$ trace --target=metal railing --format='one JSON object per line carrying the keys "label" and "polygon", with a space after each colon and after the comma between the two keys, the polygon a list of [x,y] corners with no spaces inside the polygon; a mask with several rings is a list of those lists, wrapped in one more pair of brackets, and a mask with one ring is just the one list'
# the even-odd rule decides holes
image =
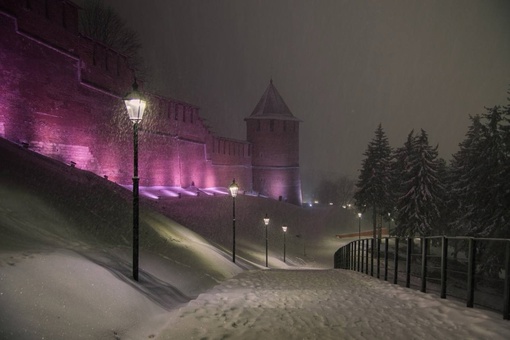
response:
{"label": "metal railing", "polygon": [[361,272],[397,284],[410,288],[416,288],[425,293],[430,292],[436,292],[443,299],[448,296],[466,301],[466,305],[471,308],[475,306],[502,312],[504,320],[510,320],[510,239],[501,239],[435,236],[433,237],[409,238],[388,237],[380,239],[362,239],[353,241],[338,249],[334,256],[334,267]]}

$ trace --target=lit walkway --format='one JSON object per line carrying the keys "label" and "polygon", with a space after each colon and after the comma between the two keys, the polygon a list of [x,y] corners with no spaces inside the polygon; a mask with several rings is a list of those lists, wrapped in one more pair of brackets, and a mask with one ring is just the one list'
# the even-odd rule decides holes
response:
{"label": "lit walkway", "polygon": [[255,339],[271,340],[306,339],[507,339],[510,332],[510,322],[503,320],[500,314],[477,309],[470,309],[457,302],[440,299],[434,295],[422,293],[385,282],[354,272],[333,270],[262,270],[245,272],[225,282],[172,313],[170,320],[156,338],[161,339]]}

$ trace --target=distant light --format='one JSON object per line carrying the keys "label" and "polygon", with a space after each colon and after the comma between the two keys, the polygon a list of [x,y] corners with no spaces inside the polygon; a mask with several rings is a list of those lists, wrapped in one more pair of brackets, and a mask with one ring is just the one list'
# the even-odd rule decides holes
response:
{"label": "distant light", "polygon": [[362,217],[362,213],[360,211],[358,214],[359,219],[360,218]]}
{"label": "distant light", "polygon": [[348,207],[351,208],[352,204],[348,204]]}
{"label": "distant light", "polygon": [[270,220],[267,214],[266,212],[266,214],[263,220],[264,220],[265,225],[267,226],[268,225]]}
{"label": "distant light", "polygon": [[311,203],[309,203],[309,206],[312,207],[314,205]]}
{"label": "distant light", "polygon": [[319,201],[317,200],[314,201],[315,204],[319,204]]}
{"label": "distant light", "polygon": [[282,229],[285,234],[287,232],[287,228],[288,228],[285,224],[284,226],[283,224]]}
{"label": "distant light", "polygon": [[333,203],[331,202],[328,204],[331,206],[333,206]]}
{"label": "distant light", "polygon": [[342,205],[342,208],[346,209],[348,207],[346,205]]}

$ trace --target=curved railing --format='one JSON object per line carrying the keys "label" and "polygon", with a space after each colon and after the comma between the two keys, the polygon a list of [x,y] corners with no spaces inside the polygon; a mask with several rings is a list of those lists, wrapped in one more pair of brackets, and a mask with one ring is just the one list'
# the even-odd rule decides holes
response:
{"label": "curved railing", "polygon": [[466,301],[467,308],[476,306],[502,312],[504,320],[510,320],[510,239],[432,236],[434,237],[408,238],[388,237],[380,239],[361,239],[353,241],[338,249],[334,256],[334,267],[361,272],[397,284],[410,288],[416,288],[423,292],[436,292],[443,298],[450,297]]}

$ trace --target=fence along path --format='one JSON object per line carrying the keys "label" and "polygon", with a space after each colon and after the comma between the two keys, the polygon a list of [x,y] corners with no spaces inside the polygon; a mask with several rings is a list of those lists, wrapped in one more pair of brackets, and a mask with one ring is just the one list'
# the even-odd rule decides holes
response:
{"label": "fence along path", "polygon": [[408,288],[417,288],[424,293],[429,291],[438,293],[442,299],[449,297],[465,300],[467,308],[477,306],[502,312],[504,320],[510,320],[510,239],[502,239],[455,237],[436,236],[438,237],[408,238],[387,237],[379,239],[364,239],[352,241],[339,249],[334,256],[335,268],[340,268],[353,270],[374,276],[383,280],[402,285]]}

